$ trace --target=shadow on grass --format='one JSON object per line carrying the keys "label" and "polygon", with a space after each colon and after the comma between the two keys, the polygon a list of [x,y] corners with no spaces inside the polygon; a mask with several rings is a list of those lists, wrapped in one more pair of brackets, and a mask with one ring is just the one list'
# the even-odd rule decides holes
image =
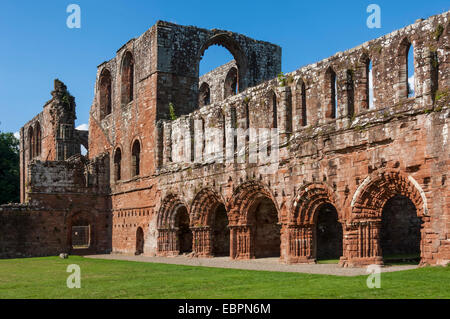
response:
{"label": "shadow on grass", "polygon": [[398,254],[396,255],[390,255],[384,256],[383,260],[385,265],[387,266],[391,266],[412,265],[418,265],[420,262],[420,254]]}

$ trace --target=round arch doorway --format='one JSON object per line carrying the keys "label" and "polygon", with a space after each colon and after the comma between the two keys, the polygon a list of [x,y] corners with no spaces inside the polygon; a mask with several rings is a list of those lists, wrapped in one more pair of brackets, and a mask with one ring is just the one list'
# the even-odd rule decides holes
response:
{"label": "round arch doorway", "polygon": [[144,253],[144,233],[142,228],[140,227],[139,226],[136,232],[136,246],[135,255],[140,255]]}
{"label": "round arch doorway", "polygon": [[418,264],[420,261],[421,248],[420,250],[421,236],[421,229],[422,221],[417,215],[416,208],[410,199],[401,195],[396,195],[387,201],[382,210],[382,224],[380,234],[380,244],[384,263],[405,263]]}
{"label": "round arch doorway", "polygon": [[338,214],[336,208],[331,204],[327,203],[321,205],[318,209],[315,218],[315,251],[316,259],[320,264],[320,261],[334,261],[337,263],[343,252],[343,233],[342,226],[338,219]]}
{"label": "round arch doorway", "polygon": [[186,206],[181,206],[177,209],[175,219],[175,228],[177,231],[177,240],[179,252],[181,254],[186,254],[192,252],[192,245],[193,237],[192,232],[190,228],[190,221],[188,212]]}

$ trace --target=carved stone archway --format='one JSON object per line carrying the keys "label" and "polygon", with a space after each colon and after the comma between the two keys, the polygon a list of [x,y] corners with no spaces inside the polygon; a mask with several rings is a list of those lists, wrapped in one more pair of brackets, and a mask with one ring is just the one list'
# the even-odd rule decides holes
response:
{"label": "carved stone archway", "polygon": [[189,212],[185,203],[177,195],[169,194],[164,199],[159,210],[157,220],[158,235],[157,244],[157,251],[158,255],[167,256],[178,255],[182,250],[180,239],[180,231],[178,223],[179,221],[178,214],[186,212],[189,219]]}
{"label": "carved stone archway", "polygon": [[[380,244],[380,235],[382,224],[382,217],[383,209],[388,201],[396,195],[400,195],[409,199],[416,208],[417,216],[423,221],[422,230],[422,244],[424,237],[424,232],[425,224],[429,222],[427,202],[425,194],[420,186],[412,176],[407,176],[397,171],[380,171],[374,173],[366,178],[356,191],[351,202],[351,219],[344,225],[344,255],[340,262],[344,266],[361,266],[373,264],[383,264],[383,259]],[[422,263],[424,262],[423,257],[423,250],[421,247],[422,257]]]}
{"label": "carved stone archway", "polygon": [[303,186],[298,192],[292,204],[292,209],[289,218],[289,222],[285,227],[285,233],[287,245],[286,249],[285,260],[288,263],[315,263],[316,259],[316,226],[317,214],[324,205],[336,206],[336,200],[334,194],[328,185],[320,183],[314,183]]}
{"label": "carved stone archway", "polygon": [[214,190],[206,188],[200,191],[195,197],[191,206],[191,229],[193,233],[193,250],[196,256],[211,257],[214,255],[214,221],[217,210],[220,206],[223,206],[224,201]]}
{"label": "carved stone archway", "polygon": [[[256,231],[258,226],[253,217],[255,213],[255,207],[263,201],[271,202],[276,213],[277,217],[277,224],[280,225],[280,218],[279,209],[277,206],[277,202],[268,187],[261,183],[256,181],[250,181],[240,185],[234,192],[232,198],[228,201],[228,206],[230,226],[230,254],[232,259],[252,259],[256,257],[255,242]],[[281,234],[279,240],[281,241]]]}

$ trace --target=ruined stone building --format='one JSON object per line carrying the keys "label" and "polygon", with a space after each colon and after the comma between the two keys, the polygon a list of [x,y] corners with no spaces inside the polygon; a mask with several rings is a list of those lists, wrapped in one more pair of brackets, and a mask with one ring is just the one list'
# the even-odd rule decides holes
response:
{"label": "ruined stone building", "polygon": [[[141,36],[126,43],[112,59],[98,66],[94,100],[90,111],[89,132],[75,130],[75,100],[62,82],[56,80],[52,96],[41,112],[21,129],[21,204],[0,206],[0,257],[41,256],[67,252],[75,254],[118,253],[168,256],[189,253],[194,256],[229,256],[233,259],[276,257],[287,263],[312,263],[322,259],[339,259],[342,266],[381,264],[387,255],[419,254],[421,264],[447,264],[450,259],[450,107],[450,11],[406,27],[285,75],[281,74],[281,47],[224,30],[209,30],[159,21]],[[205,51],[212,45],[224,46],[235,59],[199,78],[199,63]],[[408,53],[414,53],[414,93],[408,84]],[[257,133],[263,128],[270,128],[277,136]],[[88,150],[87,156],[81,155],[81,144]],[[266,157],[272,158],[271,162],[260,161]],[[373,85],[373,99],[369,86]]]}

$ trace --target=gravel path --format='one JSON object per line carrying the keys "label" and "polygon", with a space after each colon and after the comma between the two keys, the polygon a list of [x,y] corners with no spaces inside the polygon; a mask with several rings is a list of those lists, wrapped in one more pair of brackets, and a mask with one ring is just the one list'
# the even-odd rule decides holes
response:
{"label": "gravel path", "polygon": [[[314,274],[332,275],[341,276],[354,276],[367,275],[366,268],[343,268],[336,264],[302,264],[288,265],[279,262],[279,258],[266,258],[250,260],[231,260],[227,257],[205,258],[193,258],[184,256],[170,257],[158,257],[136,256],[117,254],[101,255],[84,256],[88,258],[114,260],[121,260],[143,262],[196,266],[222,268],[241,269],[263,271],[290,272]],[[388,266],[380,268],[382,272],[390,272],[415,269],[419,266],[409,265],[404,266]]]}

